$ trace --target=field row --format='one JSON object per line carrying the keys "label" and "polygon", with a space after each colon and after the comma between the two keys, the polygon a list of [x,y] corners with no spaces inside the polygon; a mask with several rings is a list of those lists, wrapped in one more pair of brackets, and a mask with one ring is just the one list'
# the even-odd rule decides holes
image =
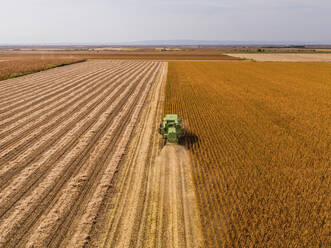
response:
{"label": "field row", "polygon": [[96,223],[99,210],[111,185],[112,178],[123,155],[151,88],[158,76],[163,64],[158,62],[110,61],[99,61],[78,64],[5,81],[0,84],[0,241],[0,247],[44,247],[48,246],[81,247],[90,240],[90,233]]}
{"label": "field row", "polygon": [[182,143],[190,150],[193,160],[192,170],[199,206],[205,243],[209,247],[327,247],[330,241],[328,219],[330,207],[329,194],[331,154],[331,65],[320,63],[249,63],[170,62],[169,66],[164,113],[177,113],[182,117],[186,130]]}

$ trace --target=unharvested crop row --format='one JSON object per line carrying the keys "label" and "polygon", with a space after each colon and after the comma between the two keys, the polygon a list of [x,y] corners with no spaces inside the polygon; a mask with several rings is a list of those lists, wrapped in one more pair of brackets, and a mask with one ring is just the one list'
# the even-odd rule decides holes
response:
{"label": "unharvested crop row", "polygon": [[166,92],[165,113],[177,113],[182,117],[187,132],[181,142],[190,150],[193,160],[192,172],[194,179],[206,245],[210,247],[222,246],[231,247],[260,247],[301,246],[307,247],[326,246],[330,241],[328,235],[330,228],[327,222],[330,205],[328,194],[328,186],[330,182],[331,148],[331,83],[330,64],[296,63],[242,63],[170,62]]}
{"label": "unharvested crop row", "polygon": [[[66,80],[59,79],[53,84],[47,84],[41,77],[39,83],[45,86],[43,91],[51,96],[45,97],[38,91],[35,96],[29,96],[29,100],[3,112],[2,125],[1,134],[8,133],[3,138],[0,160],[1,179],[0,196],[0,247],[30,246],[35,247],[76,245],[80,247],[89,239],[89,230],[93,225],[105,193],[109,187],[112,176],[128,142],[130,135],[161,64],[154,62],[134,62],[88,62],[90,67],[85,73],[81,73],[81,66],[86,68],[84,64],[75,65],[77,71]],[[17,123],[7,121],[11,118],[17,119]],[[51,89],[55,89],[56,94],[51,94]],[[13,82],[20,83],[16,78]]]}
{"label": "unharvested crop row", "polygon": [[21,57],[23,56],[8,57],[2,55],[0,63],[0,80],[8,79],[9,78],[13,78],[24,75],[45,70],[56,67],[75,63],[84,61],[81,57],[65,56],[46,56],[42,55],[36,56],[27,56]]}

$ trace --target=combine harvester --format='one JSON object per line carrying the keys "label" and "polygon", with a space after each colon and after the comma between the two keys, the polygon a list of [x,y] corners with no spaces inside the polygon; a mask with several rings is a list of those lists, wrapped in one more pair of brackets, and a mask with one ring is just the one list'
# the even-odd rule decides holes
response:
{"label": "combine harvester", "polygon": [[163,118],[163,122],[160,125],[159,130],[158,128],[159,133],[163,135],[163,144],[165,145],[167,142],[172,143],[177,143],[178,145],[179,139],[183,133],[183,128],[182,123],[178,115],[174,114],[168,114]]}

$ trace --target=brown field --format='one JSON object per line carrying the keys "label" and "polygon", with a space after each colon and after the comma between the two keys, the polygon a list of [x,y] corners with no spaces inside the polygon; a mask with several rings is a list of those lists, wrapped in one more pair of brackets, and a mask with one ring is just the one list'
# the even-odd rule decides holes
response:
{"label": "brown field", "polygon": [[258,61],[268,61],[289,62],[331,62],[331,54],[329,53],[324,54],[320,53],[310,54],[300,54],[290,53],[280,54],[282,53],[274,54],[258,54],[250,53],[248,54],[227,54],[230,56],[240,58],[248,59],[252,59]]}
{"label": "brown field", "polygon": [[331,48],[326,48],[322,49],[315,49],[316,51],[321,52],[331,52]]}
{"label": "brown field", "polygon": [[0,54],[0,80],[2,80],[23,75],[44,70],[62,65],[70,64],[83,61],[84,60],[78,57],[77,58],[70,56],[56,56],[48,55],[50,56],[36,55],[23,56],[11,55]]}
{"label": "brown field", "polygon": [[102,59],[151,60],[161,61],[178,60],[222,60],[235,61],[241,59],[221,54],[221,53],[215,50],[199,49],[192,49],[176,51],[164,51],[166,52],[157,51],[153,48],[137,48],[130,50],[101,51],[97,50],[87,51],[80,51],[70,50],[68,51],[64,48],[57,50],[43,50],[47,48],[41,48],[34,50],[24,50],[22,47],[20,51],[12,51],[0,50],[0,80],[11,78],[28,74],[35,72],[41,71],[59,66],[83,61],[89,59]]}
{"label": "brown field", "polygon": [[50,56],[57,57],[67,57],[85,59],[116,59],[139,60],[165,60],[163,61],[172,60],[240,60],[240,58],[232,57],[228,55],[225,55],[216,50],[210,50],[194,49],[179,51],[167,51],[161,52],[154,49],[149,48],[143,49],[128,51],[125,50],[121,51],[66,51],[10,51],[0,51],[0,59],[5,59],[6,56],[13,57],[18,57],[41,56],[45,57]]}
{"label": "brown field", "polygon": [[199,247],[201,236],[192,180],[189,171],[191,166],[188,152],[181,147],[166,147],[159,156],[161,137],[155,132],[162,109],[162,97],[166,78],[167,64],[162,62],[132,61],[91,61],[54,69],[0,82],[0,247],[129,247],[145,247],[149,246],[162,247]]}
{"label": "brown field", "polygon": [[193,160],[192,169],[205,244],[208,247],[328,247],[330,243],[330,212],[331,118],[331,65],[324,63],[253,63],[169,62],[167,87],[164,113],[178,113],[183,119],[186,129],[186,134],[182,142],[189,150]]}

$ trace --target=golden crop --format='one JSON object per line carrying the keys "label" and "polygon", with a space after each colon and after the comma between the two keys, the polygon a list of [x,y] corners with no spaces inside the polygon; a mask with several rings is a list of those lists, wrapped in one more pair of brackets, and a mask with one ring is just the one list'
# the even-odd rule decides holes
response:
{"label": "golden crop", "polygon": [[297,63],[213,62],[170,62],[169,66],[164,113],[178,113],[185,124],[186,134],[182,142],[190,150],[193,160],[192,170],[201,217],[202,227],[206,246],[213,247],[326,247],[330,244],[330,209],[331,123],[331,65],[326,63]]}
{"label": "golden crop", "polygon": [[83,59],[78,57],[62,56],[54,56],[34,55],[29,56],[0,56],[0,80],[6,79],[23,75],[44,70],[55,67],[60,65],[71,64],[77,62],[83,61]]}

